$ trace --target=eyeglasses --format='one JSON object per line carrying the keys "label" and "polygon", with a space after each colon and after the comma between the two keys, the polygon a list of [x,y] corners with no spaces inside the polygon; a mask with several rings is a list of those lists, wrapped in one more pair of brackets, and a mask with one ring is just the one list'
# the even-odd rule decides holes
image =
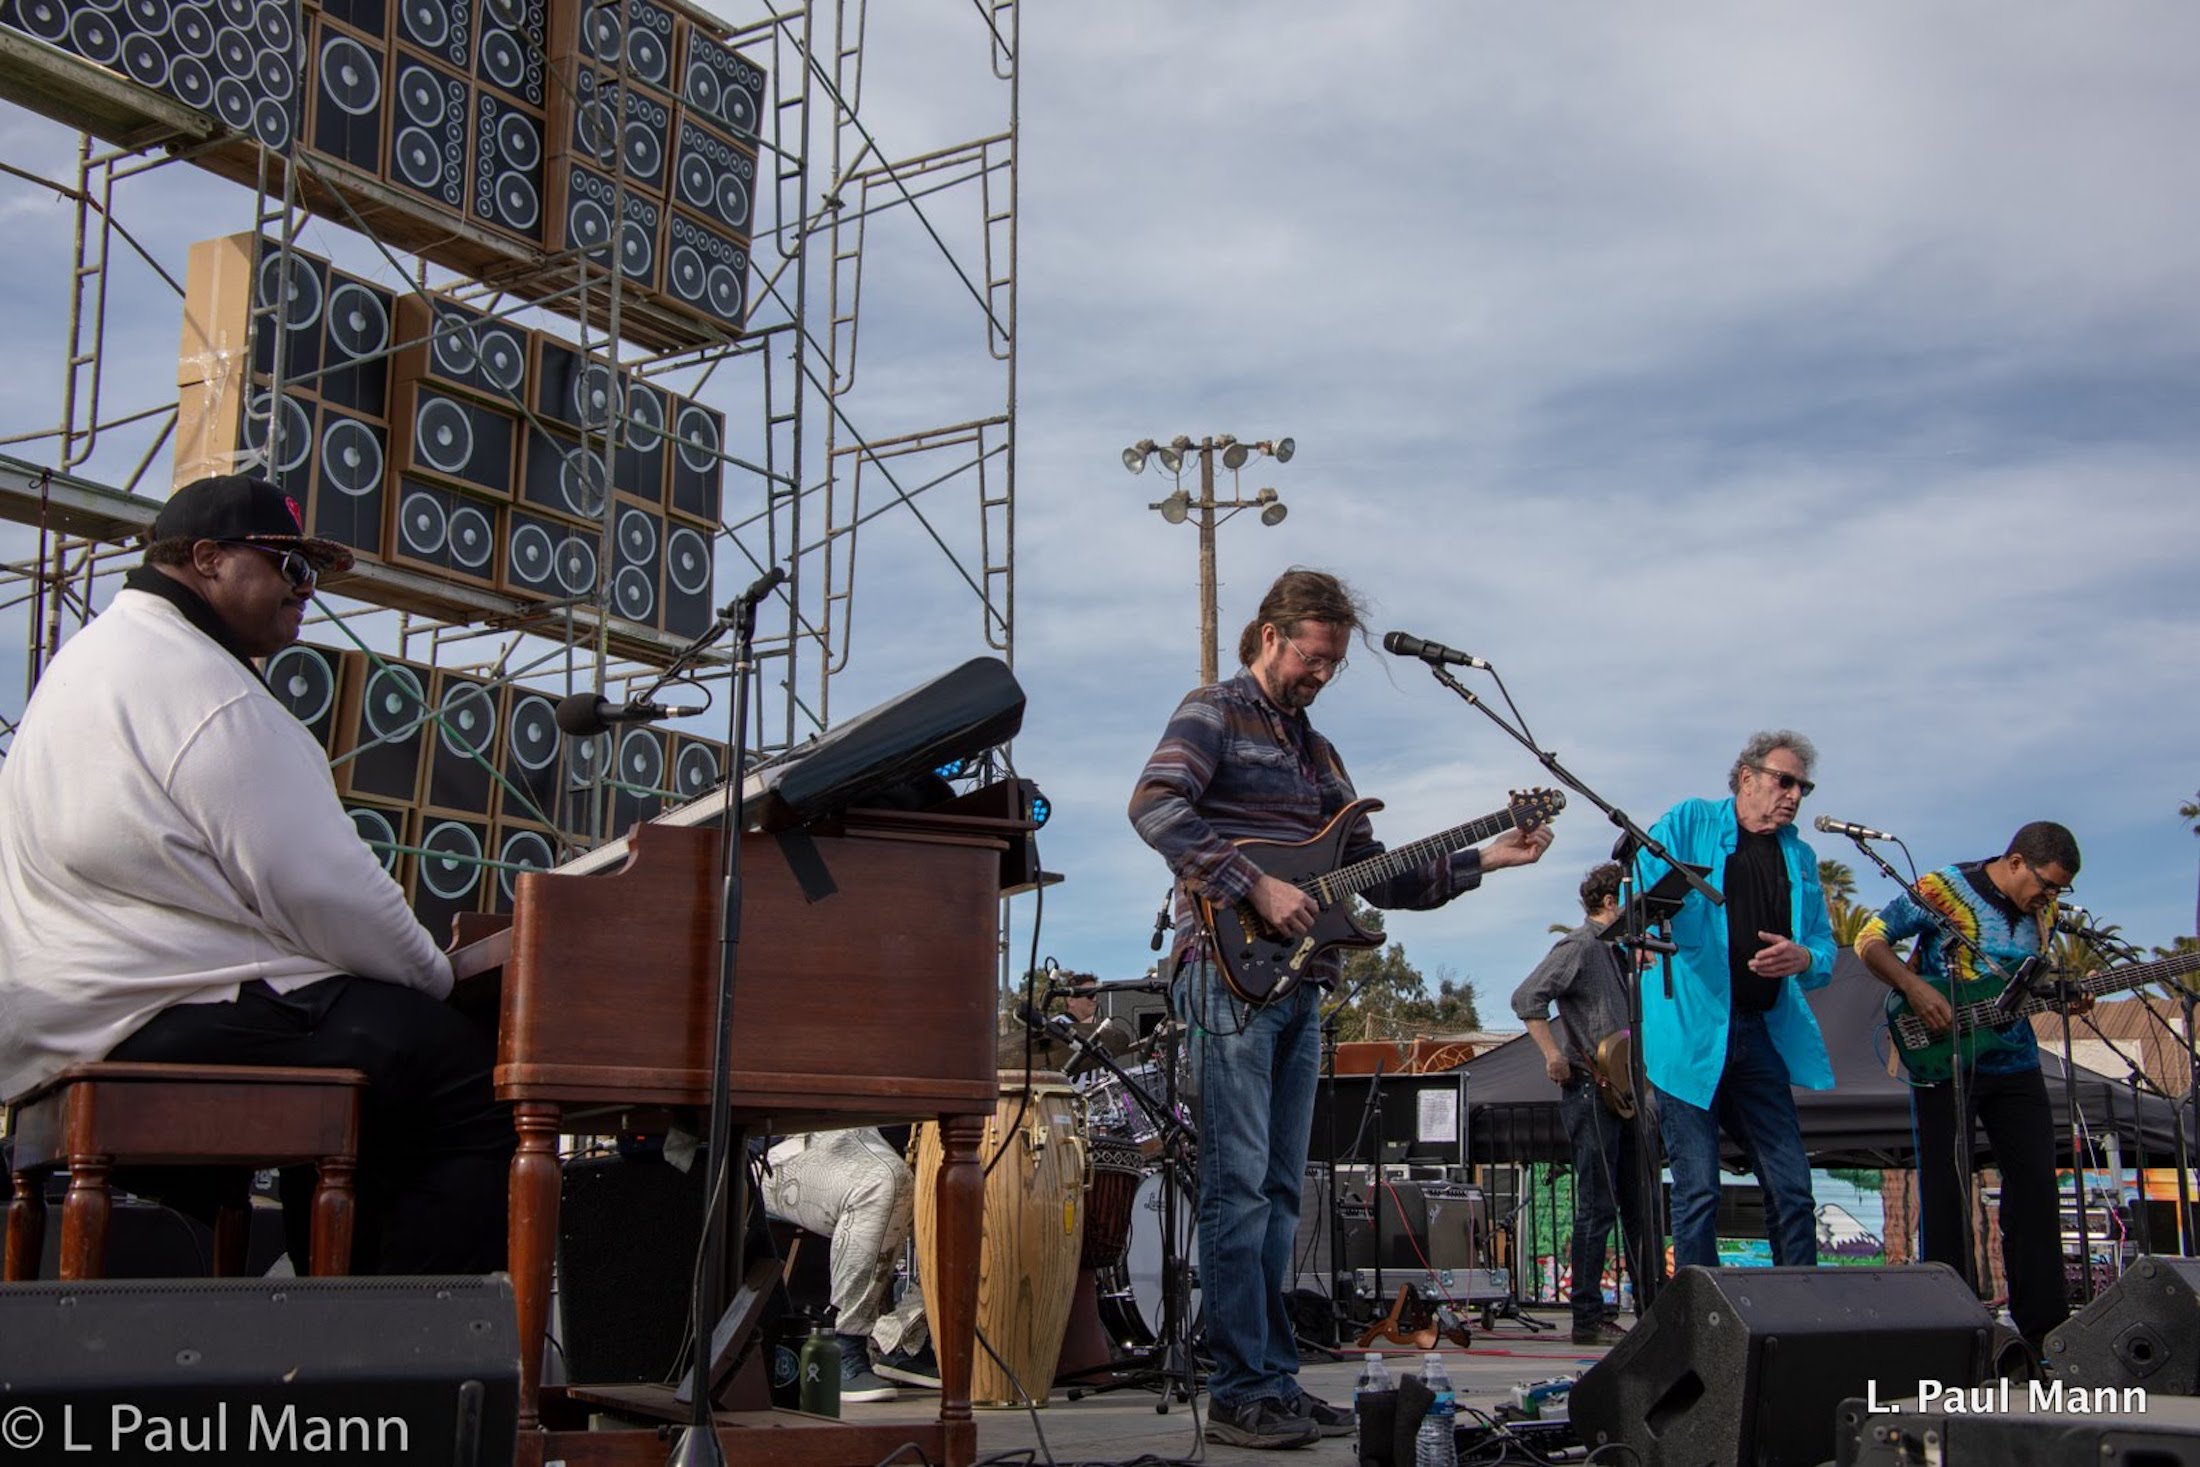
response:
{"label": "eyeglasses", "polygon": [[292,587],[303,590],[312,587],[317,581],[318,571],[309,558],[300,551],[279,549],[249,541],[239,540],[224,543],[253,549],[277,558],[279,572]]}
{"label": "eyeglasses", "polygon": [[1282,634],[1285,641],[1297,655],[1309,672],[1318,676],[1326,673],[1333,677],[1342,675],[1348,663],[1349,658],[1341,657],[1333,660],[1327,657],[1308,654],[1287,634]]}
{"label": "eyeglasses", "polygon": [[2058,900],[2075,888],[2075,878],[2066,883],[2058,883],[2047,879],[2038,867],[2026,862],[2026,867],[2048,896]]}
{"label": "eyeglasses", "polygon": [[1799,789],[1802,796],[1806,798],[1813,794],[1816,787],[1814,782],[1783,771],[1772,769],[1762,765],[1750,765],[1753,770],[1775,781],[1782,792]]}

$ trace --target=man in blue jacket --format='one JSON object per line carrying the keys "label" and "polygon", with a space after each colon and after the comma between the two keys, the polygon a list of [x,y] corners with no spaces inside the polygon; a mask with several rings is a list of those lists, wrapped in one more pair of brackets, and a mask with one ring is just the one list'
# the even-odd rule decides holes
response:
{"label": "man in blue jacket", "polygon": [[[1831,1089],[1834,1078],[1824,1042],[1803,993],[1830,981],[1836,949],[1812,851],[1793,824],[1817,756],[1811,741],[1790,730],[1753,734],[1730,770],[1728,800],[1685,799],[1662,816],[1650,832],[1682,862],[1709,868],[1708,880],[1727,900],[1717,908],[1692,891],[1673,920],[1672,993],[1657,970],[1643,975],[1644,1062],[1656,1094],[1660,1131],[1673,1179],[1671,1223],[1676,1266],[1716,1266],[1720,1130],[1735,1138],[1763,1188],[1773,1261],[1781,1266],[1817,1263],[1815,1206],[1792,1086]],[[1664,873],[1665,864],[1645,857],[1639,873],[1645,885]]]}

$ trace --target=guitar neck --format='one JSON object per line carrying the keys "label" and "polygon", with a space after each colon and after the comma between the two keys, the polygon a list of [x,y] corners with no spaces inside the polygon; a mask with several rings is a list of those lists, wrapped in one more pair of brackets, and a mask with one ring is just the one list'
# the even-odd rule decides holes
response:
{"label": "guitar neck", "polygon": [[[2157,961],[2104,970],[2077,980],[2076,986],[2091,997],[2098,997],[2143,986],[2154,981],[2172,979],[2200,968],[2200,952],[2181,954]],[[1988,999],[1964,1005],[1960,1012],[1961,1021],[1972,1026],[1997,1020],[1998,1000]],[[2052,998],[2035,994],[2027,997],[2010,1018],[2014,1019],[2053,1009],[2056,1005]]]}
{"label": "guitar neck", "polygon": [[1315,879],[1314,885],[1324,902],[1332,902],[1348,894],[1356,894],[1413,870],[1449,852],[1481,842],[1515,827],[1517,821],[1509,808],[1350,864]]}

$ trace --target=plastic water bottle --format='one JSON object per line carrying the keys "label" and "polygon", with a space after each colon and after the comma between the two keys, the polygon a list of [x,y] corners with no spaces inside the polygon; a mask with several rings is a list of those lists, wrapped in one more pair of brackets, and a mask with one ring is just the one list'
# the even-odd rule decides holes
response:
{"label": "plastic water bottle", "polygon": [[1354,1394],[1355,1409],[1359,1409],[1364,1398],[1376,1394],[1391,1394],[1395,1392],[1395,1384],[1380,1353],[1368,1352],[1364,1358],[1363,1368],[1355,1385]]}
{"label": "plastic water bottle", "polygon": [[1454,1391],[1439,1352],[1431,1351],[1425,1355],[1423,1365],[1423,1382],[1434,1397],[1417,1431],[1415,1441],[1415,1467],[1457,1467]]}
{"label": "plastic water bottle", "polygon": [[1358,1439],[1358,1460],[1363,1467],[1393,1467],[1397,1393],[1395,1383],[1382,1356],[1375,1351],[1365,1354],[1362,1371],[1355,1386],[1353,1399]]}

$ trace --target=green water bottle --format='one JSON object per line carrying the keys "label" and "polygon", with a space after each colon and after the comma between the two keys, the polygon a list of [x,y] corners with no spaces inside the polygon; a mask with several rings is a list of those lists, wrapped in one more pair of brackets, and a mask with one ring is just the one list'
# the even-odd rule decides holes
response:
{"label": "green water bottle", "polygon": [[800,1354],[800,1409],[805,1412],[837,1419],[840,1415],[842,1356],[839,1340],[829,1319],[819,1319],[802,1347]]}

